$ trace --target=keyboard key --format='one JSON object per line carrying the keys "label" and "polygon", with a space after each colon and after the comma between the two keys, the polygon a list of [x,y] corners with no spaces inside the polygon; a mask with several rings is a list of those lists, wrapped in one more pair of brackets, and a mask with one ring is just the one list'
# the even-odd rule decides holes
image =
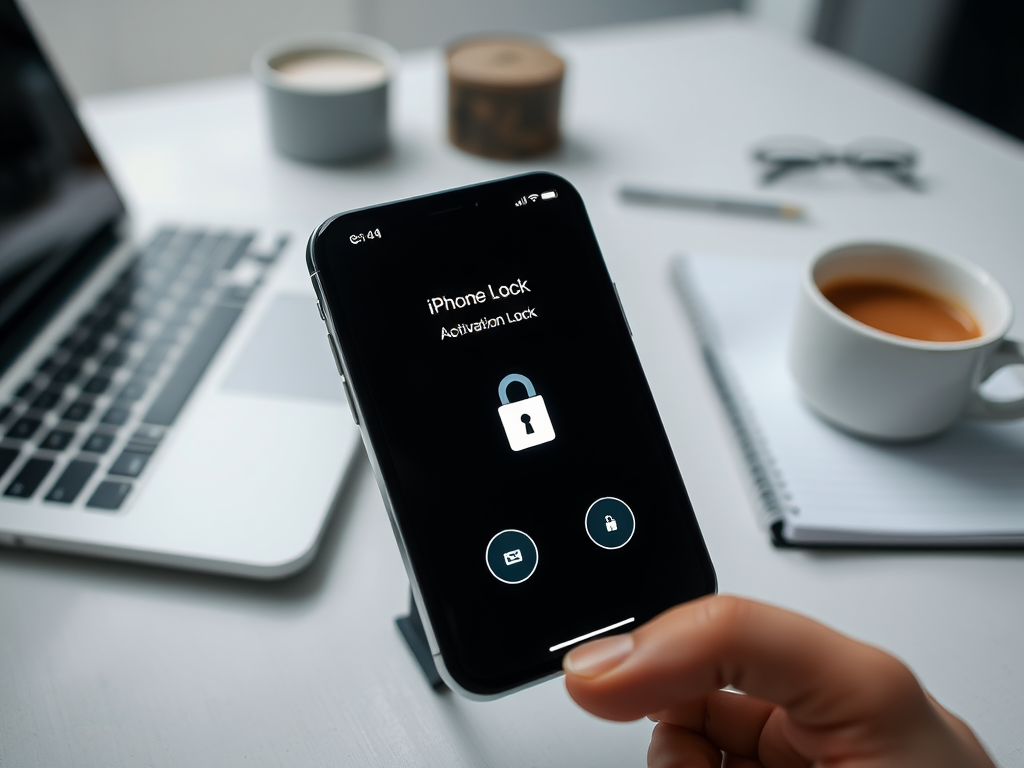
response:
{"label": "keyboard key", "polygon": [[219,300],[222,304],[243,306],[248,300],[254,291],[254,286],[240,286],[236,285],[226,287],[222,292]]}
{"label": "keyboard key", "polygon": [[31,399],[37,392],[37,390],[31,381],[26,381],[16,390],[15,397],[23,399]]}
{"label": "keyboard key", "polygon": [[139,477],[150,457],[150,453],[142,453],[133,451],[125,450],[121,454],[110,469],[108,474],[130,477]]}
{"label": "keyboard key", "polygon": [[132,306],[141,314],[151,316],[156,316],[159,312],[153,312],[152,315],[148,315],[156,306],[164,297],[149,289],[145,288],[140,284],[136,289],[132,296]]}
{"label": "keyboard key", "polygon": [[174,228],[165,226],[156,231],[151,239],[144,249],[145,258],[150,258],[155,254],[163,251],[176,233],[178,231]]}
{"label": "keyboard key", "polygon": [[149,381],[137,379],[133,379],[127,383],[118,396],[118,401],[135,401],[140,399],[144,396]]}
{"label": "keyboard key", "polygon": [[176,368],[151,406],[144,420],[148,424],[168,426],[173,422],[241,313],[241,309],[217,306],[213,308],[197,332],[193,340],[179,360]]}
{"label": "keyboard key", "polygon": [[98,375],[94,375],[84,386],[82,391],[89,394],[98,395],[104,393],[110,385],[111,381],[108,376]]}
{"label": "keyboard key", "polygon": [[0,406],[0,424],[2,424],[12,412],[13,408],[9,405]]}
{"label": "keyboard key", "polygon": [[119,335],[119,344],[123,346],[142,340],[154,334],[159,325],[143,313],[140,317],[131,322]]}
{"label": "keyboard key", "polygon": [[232,270],[241,258],[245,254],[255,237],[255,234],[246,234],[238,239],[227,258],[222,265],[222,269],[226,271]]}
{"label": "keyboard key", "polygon": [[163,366],[163,359],[144,358],[135,369],[135,373],[146,376],[152,376]]}
{"label": "keyboard key", "polygon": [[126,451],[144,454],[151,455],[155,452],[157,445],[152,443],[138,442],[130,440],[125,447]]}
{"label": "keyboard key", "polygon": [[94,453],[105,453],[114,441],[115,435],[97,432],[91,435],[82,446],[82,450]]}
{"label": "keyboard key", "polygon": [[76,328],[61,340],[59,347],[63,349],[69,350],[75,347],[85,336],[85,331],[80,328]]}
{"label": "keyboard key", "polygon": [[66,409],[62,416],[64,420],[79,422],[85,421],[91,413],[93,408],[92,404],[84,401],[77,401]]}
{"label": "keyboard key", "polygon": [[50,389],[39,394],[31,404],[31,408],[44,411],[49,410],[60,402],[62,395],[62,389]]}
{"label": "keyboard key", "polygon": [[61,366],[53,375],[53,381],[59,383],[69,383],[75,380],[81,372],[81,360],[79,359],[67,363]]}
{"label": "keyboard key", "polygon": [[83,357],[89,357],[96,353],[99,349],[102,337],[102,333],[99,337],[90,336],[75,348],[74,353]]}
{"label": "keyboard key", "polygon": [[78,328],[89,328],[94,327],[95,323],[109,316],[115,309],[115,304],[113,300],[113,296],[107,293],[86,313],[79,318]]}
{"label": "keyboard key", "polygon": [[18,449],[5,447],[0,447],[0,476],[2,476],[10,467],[16,459],[20,452]]}
{"label": "keyboard key", "polygon": [[46,375],[52,375],[60,366],[52,357],[48,357],[41,362],[37,368],[38,371]]}
{"label": "keyboard key", "polygon": [[80,318],[78,322],[79,326],[90,330],[94,330],[95,326],[103,320],[104,316],[101,312],[95,311],[88,313]]}
{"label": "keyboard key", "polygon": [[56,483],[50,490],[45,498],[49,501],[71,504],[80,492],[98,465],[94,462],[79,460],[73,460],[67,466]]}
{"label": "keyboard key", "polygon": [[125,364],[128,358],[128,353],[126,349],[122,347],[118,347],[106,355],[102,360],[101,365],[108,368],[117,368]]}
{"label": "keyboard key", "polygon": [[132,442],[143,443],[148,443],[154,445],[158,444],[166,432],[165,428],[142,424],[131,438]]}
{"label": "keyboard key", "polygon": [[14,439],[28,439],[34,434],[41,424],[41,420],[27,417],[22,417],[17,420],[8,431],[6,437]]}
{"label": "keyboard key", "polygon": [[5,492],[5,496],[23,498],[28,498],[32,496],[54,464],[53,460],[33,458],[26,463]]}
{"label": "keyboard key", "polygon": [[260,253],[256,252],[249,253],[249,257],[265,264],[271,264],[280,256],[288,242],[289,238],[286,236],[281,236],[274,244],[269,251]]}
{"label": "keyboard key", "polygon": [[81,345],[76,348],[76,353],[83,354],[92,354],[92,352],[87,352],[92,341],[99,342],[105,334],[111,332],[117,327],[120,317],[119,313],[111,315],[95,320],[91,329],[93,336]]}
{"label": "keyboard key", "polygon": [[108,409],[101,421],[104,424],[119,426],[127,422],[130,416],[130,408],[115,405]]}
{"label": "keyboard key", "polygon": [[40,445],[41,449],[60,451],[64,450],[74,438],[76,432],[65,430],[55,429],[49,433]]}
{"label": "keyboard key", "polygon": [[114,511],[118,509],[131,489],[131,483],[126,482],[104,481],[97,488],[87,503],[87,507]]}

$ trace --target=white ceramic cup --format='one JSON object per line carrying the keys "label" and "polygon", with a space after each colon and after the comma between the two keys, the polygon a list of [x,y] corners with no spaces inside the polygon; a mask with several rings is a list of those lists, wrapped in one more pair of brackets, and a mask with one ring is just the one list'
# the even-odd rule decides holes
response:
{"label": "white ceramic cup", "polygon": [[[812,260],[803,274],[789,350],[789,367],[802,395],[811,409],[833,425],[860,436],[887,441],[915,440],[937,434],[962,417],[998,420],[1024,418],[1024,398],[1012,401],[996,401],[985,398],[979,390],[981,384],[1004,365],[1024,364],[1024,344],[1005,338],[1014,314],[1007,292],[984,270],[965,260],[891,244],[865,243],[833,248]],[[845,314],[825,297],[819,287],[843,278],[867,278],[902,284],[949,299],[968,310],[981,326],[980,337],[956,342],[919,341],[880,331]]]}
{"label": "white ceramic cup", "polygon": [[255,54],[252,61],[253,74],[263,86],[273,146],[282,154],[308,162],[343,163],[361,160],[383,151],[388,143],[388,89],[398,70],[400,57],[391,46],[377,39],[357,34],[338,34],[314,39],[289,39],[266,46]]}

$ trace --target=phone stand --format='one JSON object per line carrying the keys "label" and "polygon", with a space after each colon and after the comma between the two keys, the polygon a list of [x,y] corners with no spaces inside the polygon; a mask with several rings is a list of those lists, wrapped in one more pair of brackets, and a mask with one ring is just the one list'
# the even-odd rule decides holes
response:
{"label": "phone stand", "polygon": [[408,615],[396,618],[395,622],[411,652],[421,668],[428,682],[433,689],[438,692],[446,689],[446,685],[439,675],[432,656],[420,616],[411,592],[410,591]]}

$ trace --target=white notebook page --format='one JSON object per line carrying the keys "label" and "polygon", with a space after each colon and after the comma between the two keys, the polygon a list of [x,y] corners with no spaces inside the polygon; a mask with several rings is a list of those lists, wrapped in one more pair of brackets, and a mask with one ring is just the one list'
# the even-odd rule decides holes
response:
{"label": "white notebook page", "polygon": [[786,367],[786,348],[802,267],[788,262],[686,256],[690,278],[709,321],[711,341],[753,419],[789,493],[790,507],[783,516],[785,538],[795,543],[810,542],[1013,544],[1024,543],[1024,421],[1000,423],[961,422],[937,438],[910,444],[886,445],[854,438],[823,423],[803,405]]}

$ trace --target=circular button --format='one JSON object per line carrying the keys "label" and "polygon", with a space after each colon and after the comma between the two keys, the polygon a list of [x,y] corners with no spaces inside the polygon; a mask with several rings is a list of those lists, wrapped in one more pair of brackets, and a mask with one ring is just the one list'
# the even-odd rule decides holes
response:
{"label": "circular button", "polygon": [[507,529],[496,534],[489,542],[486,552],[486,560],[488,568],[494,577],[507,584],[519,584],[531,577],[538,563],[538,551],[533,539],[523,532],[515,529]]}
{"label": "circular button", "polygon": [[621,548],[631,540],[635,529],[635,519],[629,506],[619,499],[612,497],[603,497],[592,503],[587,512],[585,522],[587,533],[591,540],[600,547],[611,550]]}

